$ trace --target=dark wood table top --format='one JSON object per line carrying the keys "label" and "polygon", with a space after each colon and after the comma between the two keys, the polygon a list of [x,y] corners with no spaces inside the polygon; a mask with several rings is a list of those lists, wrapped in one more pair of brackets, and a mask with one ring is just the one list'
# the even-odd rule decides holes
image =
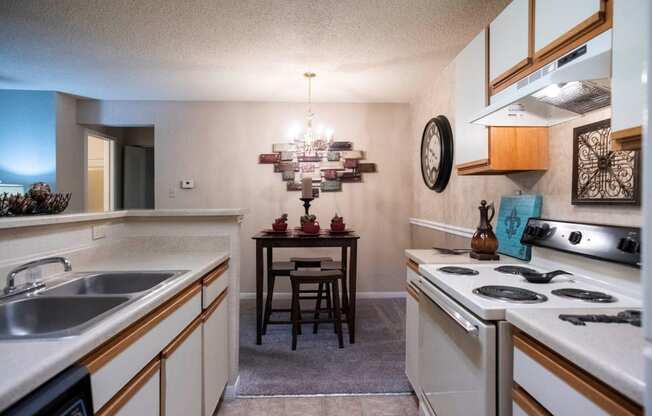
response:
{"label": "dark wood table top", "polygon": [[259,232],[251,238],[257,240],[281,239],[285,240],[289,239],[306,240],[306,241],[313,240],[323,240],[346,239],[359,239],[360,237],[354,232],[332,234],[326,230],[322,230],[318,235],[308,235],[296,230],[290,230],[285,234],[269,234],[265,232]]}

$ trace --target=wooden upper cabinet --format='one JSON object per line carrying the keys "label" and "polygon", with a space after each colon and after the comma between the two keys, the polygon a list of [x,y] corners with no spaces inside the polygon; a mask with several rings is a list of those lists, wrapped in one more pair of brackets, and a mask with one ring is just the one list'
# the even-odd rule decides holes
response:
{"label": "wooden upper cabinet", "polygon": [[489,26],[489,77],[492,89],[496,89],[502,84],[509,83],[511,78],[523,71],[532,63],[531,29],[533,0],[513,0],[496,18]]}
{"label": "wooden upper cabinet", "polygon": [[454,63],[455,69],[454,95],[455,99],[454,140],[455,147],[454,152],[456,165],[478,160],[488,158],[487,131],[485,126],[470,123],[469,120],[486,106],[487,98],[487,81],[486,77],[487,53],[487,32],[485,29],[473,39],[460,53],[455,59]]}
{"label": "wooden upper cabinet", "polygon": [[489,127],[488,158],[456,165],[457,173],[461,175],[493,175],[513,173],[527,171],[540,171],[547,170],[549,165],[548,134],[548,128],[544,127]]}
{"label": "wooden upper cabinet", "polygon": [[648,19],[649,0],[614,0],[612,70],[612,102],[611,135],[613,148],[619,150],[637,150],[641,148],[641,144],[643,112],[645,111],[646,89],[643,80],[646,76],[646,63],[647,37],[641,34],[648,33],[650,23]]}
{"label": "wooden upper cabinet", "polygon": [[535,0],[534,21],[534,55],[536,59],[542,59],[551,54],[591,28],[604,22],[606,18],[606,0]]}

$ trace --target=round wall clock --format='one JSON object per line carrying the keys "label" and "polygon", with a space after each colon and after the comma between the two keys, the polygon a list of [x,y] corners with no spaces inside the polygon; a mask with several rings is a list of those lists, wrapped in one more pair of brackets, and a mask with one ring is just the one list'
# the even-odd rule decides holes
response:
{"label": "round wall clock", "polygon": [[421,170],[423,179],[427,187],[437,192],[442,192],[445,188],[450,178],[453,164],[453,140],[451,127],[447,117],[440,115],[427,122],[422,135],[421,148]]}

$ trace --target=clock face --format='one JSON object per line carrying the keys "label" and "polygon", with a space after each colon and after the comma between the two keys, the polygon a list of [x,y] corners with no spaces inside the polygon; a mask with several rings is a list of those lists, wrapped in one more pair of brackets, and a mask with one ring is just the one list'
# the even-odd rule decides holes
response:
{"label": "clock face", "polygon": [[444,116],[439,116],[430,120],[426,125],[422,136],[421,149],[421,168],[424,181],[427,187],[441,193],[446,186],[448,182],[452,168],[453,150],[452,135],[450,125]]}

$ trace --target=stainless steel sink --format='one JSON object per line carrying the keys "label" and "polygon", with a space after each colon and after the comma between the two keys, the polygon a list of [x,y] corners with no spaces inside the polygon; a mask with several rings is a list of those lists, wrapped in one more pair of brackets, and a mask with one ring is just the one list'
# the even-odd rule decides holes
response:
{"label": "stainless steel sink", "polygon": [[62,337],[79,334],[82,330],[92,325],[116,308],[130,300],[129,296],[72,296],[60,297],[34,296],[0,305],[0,339]]}
{"label": "stainless steel sink", "polygon": [[162,283],[179,275],[185,273],[185,271],[144,271],[130,272],[111,272],[93,273],[85,274],[78,278],[43,291],[40,293],[43,295],[61,295],[65,296],[74,295],[116,295],[137,293],[150,290]]}
{"label": "stainless steel sink", "polygon": [[78,273],[70,279],[34,293],[11,299],[6,302],[0,302],[0,340],[28,338],[57,338],[81,334],[86,329],[121,307],[136,300],[188,271],[182,270],[171,271],[140,271],[94,272]]}

